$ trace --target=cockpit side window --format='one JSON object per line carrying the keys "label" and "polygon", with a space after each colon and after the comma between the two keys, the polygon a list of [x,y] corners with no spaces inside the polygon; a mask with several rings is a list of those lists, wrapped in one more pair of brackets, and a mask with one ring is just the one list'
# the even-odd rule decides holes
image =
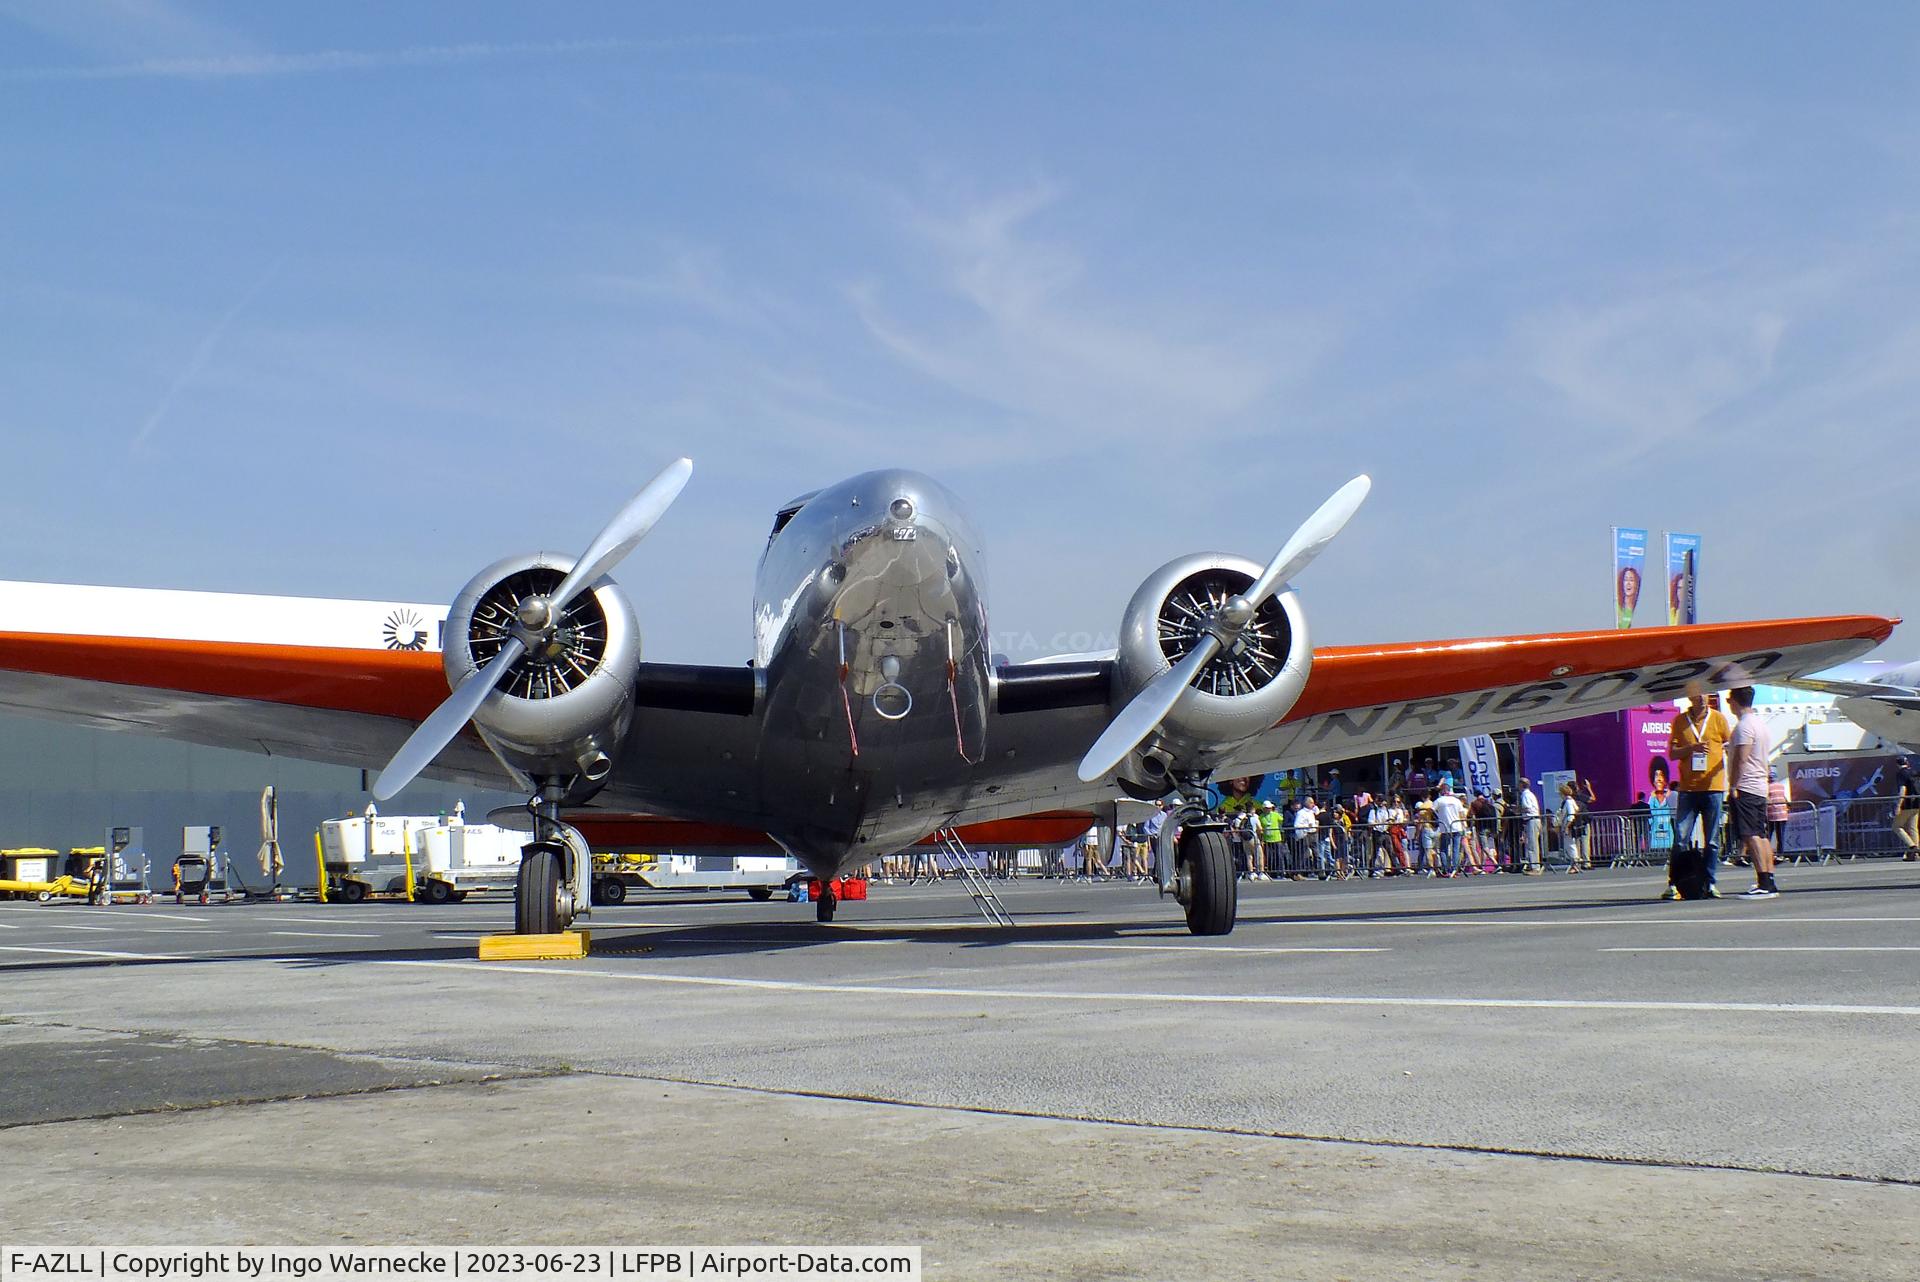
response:
{"label": "cockpit side window", "polygon": [[818,492],[814,491],[803,495],[782,506],[777,512],[769,536],[769,544],[789,524],[794,517]]}

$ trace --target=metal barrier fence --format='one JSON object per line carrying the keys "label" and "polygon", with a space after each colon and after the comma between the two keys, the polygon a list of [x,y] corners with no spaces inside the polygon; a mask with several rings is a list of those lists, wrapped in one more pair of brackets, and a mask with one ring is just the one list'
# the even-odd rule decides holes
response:
{"label": "metal barrier fence", "polygon": [[[1468,875],[1538,868],[1563,871],[1572,867],[1665,867],[1676,837],[1670,810],[1585,811],[1585,832],[1569,834],[1557,816],[1465,819],[1461,832],[1446,838],[1436,830],[1424,841],[1420,822],[1355,826],[1351,831],[1329,822],[1310,835],[1288,832],[1280,843],[1266,843],[1236,830],[1228,833],[1236,865],[1240,872],[1285,879],[1310,879],[1426,873]],[[1856,798],[1792,802],[1787,819],[1770,825],[1776,854],[1784,863],[1902,857],[1915,852],[1920,808],[1902,811],[1892,798]],[[1084,851],[1077,843],[1020,852],[999,848],[971,853],[980,874],[991,879],[1084,877]],[[1126,876],[1147,863],[1144,845],[1136,846],[1123,834],[1104,843],[1096,863],[1109,876]],[[947,873],[924,847],[896,855],[888,864],[902,880],[939,880]],[[1716,846],[1724,860],[1739,855],[1730,839],[1730,807],[1725,807]],[[877,860],[872,875],[886,876]]]}
{"label": "metal barrier fence", "polygon": [[1859,858],[1912,857],[1920,847],[1920,807],[1903,808],[1892,798],[1853,798],[1818,802],[1811,823],[1815,830],[1815,838],[1836,858],[1849,860]]}

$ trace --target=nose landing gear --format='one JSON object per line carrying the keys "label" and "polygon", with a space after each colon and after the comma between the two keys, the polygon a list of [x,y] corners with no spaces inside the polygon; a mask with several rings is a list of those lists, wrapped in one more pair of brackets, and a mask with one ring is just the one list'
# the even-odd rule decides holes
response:
{"label": "nose landing gear", "polygon": [[830,882],[822,885],[816,904],[816,921],[822,923],[833,922],[839,897],[835,893]]}

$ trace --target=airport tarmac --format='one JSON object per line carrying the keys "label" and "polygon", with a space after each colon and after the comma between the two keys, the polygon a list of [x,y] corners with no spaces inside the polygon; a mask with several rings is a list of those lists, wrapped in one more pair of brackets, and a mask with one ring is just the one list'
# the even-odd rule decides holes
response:
{"label": "airport tarmac", "polygon": [[1001,890],[1019,925],[986,928],[958,887],[882,887],[823,927],[807,907],[727,896],[648,899],[593,914],[594,952],[582,962],[480,964],[474,942],[511,915],[496,903],[143,907],[0,903],[1,1180],[37,1194],[0,1206],[0,1236],[12,1241],[847,1242],[922,1244],[929,1277],[1912,1277],[1920,1241],[1920,865],[1879,863],[1782,870],[1779,900],[1659,903],[1660,872],[1244,886],[1240,928],[1222,940],[1189,937],[1172,906],[1141,886],[1022,883]]}

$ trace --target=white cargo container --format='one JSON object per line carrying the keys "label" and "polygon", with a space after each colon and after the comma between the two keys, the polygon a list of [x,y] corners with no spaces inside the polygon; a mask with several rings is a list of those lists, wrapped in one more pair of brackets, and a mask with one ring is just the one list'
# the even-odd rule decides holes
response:
{"label": "white cargo container", "polygon": [[460,899],[470,890],[490,888],[511,889],[517,880],[523,845],[532,839],[523,832],[490,824],[436,823],[416,833],[414,869],[416,897],[434,904]]}
{"label": "white cargo container", "polygon": [[374,892],[404,893],[407,888],[407,865],[417,848],[419,833],[445,821],[434,817],[382,816],[375,814],[323,821],[320,827],[320,843],[330,897],[356,903]]}

